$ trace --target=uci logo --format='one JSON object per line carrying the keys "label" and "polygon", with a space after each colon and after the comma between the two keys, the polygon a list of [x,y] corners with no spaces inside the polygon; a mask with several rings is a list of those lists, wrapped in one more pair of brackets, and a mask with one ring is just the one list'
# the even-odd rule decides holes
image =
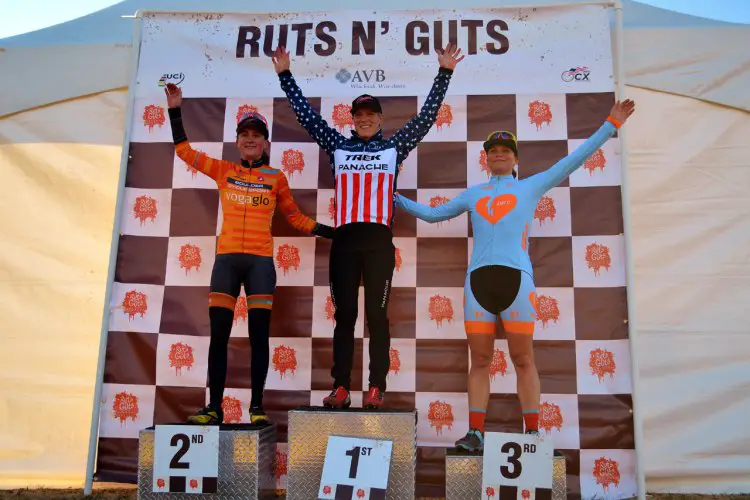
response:
{"label": "uci logo", "polygon": [[159,87],[164,87],[167,83],[172,83],[176,85],[180,85],[184,81],[185,77],[184,73],[164,73],[160,78],[158,83]]}
{"label": "uci logo", "polygon": [[571,68],[565,71],[561,75],[561,77],[564,82],[579,81],[590,81],[589,79],[590,71],[588,67],[578,67],[576,68]]}

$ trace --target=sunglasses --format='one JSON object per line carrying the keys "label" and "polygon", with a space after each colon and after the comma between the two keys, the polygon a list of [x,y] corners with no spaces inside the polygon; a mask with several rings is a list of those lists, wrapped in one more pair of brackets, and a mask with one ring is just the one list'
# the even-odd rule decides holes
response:
{"label": "sunglasses", "polygon": [[518,142],[514,134],[510,132],[506,131],[497,131],[489,134],[486,140],[488,141],[501,140],[510,140],[514,142]]}

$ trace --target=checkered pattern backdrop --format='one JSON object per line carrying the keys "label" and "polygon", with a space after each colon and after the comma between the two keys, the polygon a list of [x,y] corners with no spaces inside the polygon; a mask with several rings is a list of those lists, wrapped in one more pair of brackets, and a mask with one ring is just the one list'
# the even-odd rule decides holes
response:
{"label": "checkered pattern backdrop", "polygon": [[[139,429],[182,420],[207,403],[208,289],[221,216],[215,183],[176,158],[163,99],[136,99],[113,293],[102,398],[96,479],[135,481]],[[634,496],[636,485],[620,175],[620,143],[615,136],[580,169],[541,199],[530,234],[530,250],[539,298],[539,318],[534,343],[542,390],[540,425],[566,457],[570,498]],[[444,453],[468,428],[467,374],[470,360],[463,325],[462,299],[464,279],[472,248],[472,229],[466,215],[431,226],[397,209],[394,230],[397,260],[389,312],[393,340],[386,403],[391,408],[418,409],[417,496],[444,496]],[[613,92],[534,95],[448,95],[434,127],[403,164],[398,186],[401,193],[422,203],[436,203],[488,178],[480,145],[490,130],[512,130],[519,138],[519,176],[523,178],[547,168],[574,149],[601,125],[614,101]],[[273,223],[278,280],[271,330],[271,362],[264,409],[279,425],[277,475],[279,488],[285,488],[287,411],[303,405],[319,405],[331,386],[333,314],[327,279],[330,241],[297,233],[278,212]],[[285,98],[185,98],[182,106],[186,131],[193,146],[215,157],[238,161],[233,128],[240,110],[252,105],[268,117],[271,133],[271,165],[284,169],[301,210],[322,223],[332,224],[333,180],[327,158],[298,123]],[[522,416],[516,393],[516,379],[502,327],[498,325],[487,421],[488,431],[522,432]],[[228,422],[247,422],[250,393],[250,353],[244,301],[239,300],[230,345],[225,411]],[[387,117],[384,131],[387,137],[418,112],[425,96],[407,95],[381,98]],[[361,404],[368,359],[368,336],[361,289],[353,381],[354,406]],[[350,124],[333,116],[334,106],[351,100],[308,96],[314,108],[346,134]]]}

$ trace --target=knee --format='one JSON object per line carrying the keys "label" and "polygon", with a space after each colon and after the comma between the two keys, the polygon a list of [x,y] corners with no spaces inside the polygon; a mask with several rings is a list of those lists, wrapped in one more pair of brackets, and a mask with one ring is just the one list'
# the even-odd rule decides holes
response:
{"label": "knee", "polygon": [[471,351],[471,366],[482,369],[488,369],[491,365],[493,354],[492,350],[488,352],[482,351]]}
{"label": "knee", "polygon": [[372,327],[383,327],[388,325],[387,310],[383,308],[371,306],[372,307],[367,307],[365,312],[368,325]]}
{"label": "knee", "polygon": [[353,328],[356,323],[358,316],[358,311],[355,303],[354,307],[346,305],[348,306],[337,305],[334,314],[334,318],[337,325]]}
{"label": "knee", "polygon": [[517,371],[525,371],[534,369],[535,365],[534,361],[533,354],[529,353],[521,353],[519,354],[511,354],[511,359],[513,364]]}

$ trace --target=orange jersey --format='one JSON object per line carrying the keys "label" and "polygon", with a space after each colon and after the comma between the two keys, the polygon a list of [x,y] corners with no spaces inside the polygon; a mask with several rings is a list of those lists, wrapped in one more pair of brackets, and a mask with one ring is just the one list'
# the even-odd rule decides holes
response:
{"label": "orange jersey", "polygon": [[192,148],[188,142],[184,141],[176,145],[176,153],[188,166],[192,167],[215,180],[218,187],[223,215],[222,227],[217,244],[217,254],[238,253],[245,253],[263,256],[272,256],[274,247],[271,226],[273,215],[277,205],[292,226],[303,233],[311,234],[316,225],[315,221],[301,213],[292,196],[286,176],[281,170],[264,165],[260,167],[248,168],[232,162],[212,158],[203,153]]}

